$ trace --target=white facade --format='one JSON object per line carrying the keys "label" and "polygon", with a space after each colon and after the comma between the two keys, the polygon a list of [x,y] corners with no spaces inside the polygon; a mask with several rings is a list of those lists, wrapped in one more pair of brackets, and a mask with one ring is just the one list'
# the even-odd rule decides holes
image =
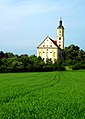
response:
{"label": "white facade", "polygon": [[47,59],[50,59],[53,63],[55,60],[62,59],[62,51],[64,48],[64,27],[62,25],[62,20],[60,20],[59,23],[59,25],[57,29],[57,37],[56,41],[52,40],[48,35],[43,41],[37,48],[37,57],[39,57],[39,56],[46,62]]}
{"label": "white facade", "polygon": [[49,59],[53,61],[53,63],[55,59],[56,61],[58,58],[58,46],[54,44],[52,39],[51,38],[47,36],[43,42],[38,46],[37,52],[37,56],[41,56],[44,61],[46,62],[47,59]]}

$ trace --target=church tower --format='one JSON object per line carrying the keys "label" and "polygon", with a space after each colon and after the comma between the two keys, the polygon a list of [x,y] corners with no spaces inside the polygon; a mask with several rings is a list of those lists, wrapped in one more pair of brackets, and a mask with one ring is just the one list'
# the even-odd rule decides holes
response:
{"label": "church tower", "polygon": [[59,25],[57,29],[57,44],[63,51],[64,47],[64,28],[62,24],[62,18],[60,18]]}
{"label": "church tower", "polygon": [[62,24],[62,18],[61,20],[60,18],[59,23],[57,30],[57,38],[58,39],[54,40],[48,36],[43,40],[37,48],[37,57],[39,57],[39,56],[46,62],[48,59],[54,63],[56,60],[60,60],[63,59],[63,55],[64,43],[64,28]]}

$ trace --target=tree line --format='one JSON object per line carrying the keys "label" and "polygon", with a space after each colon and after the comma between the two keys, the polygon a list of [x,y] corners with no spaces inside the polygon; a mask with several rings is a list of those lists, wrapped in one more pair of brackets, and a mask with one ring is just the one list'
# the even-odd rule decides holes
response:
{"label": "tree line", "polygon": [[8,52],[4,53],[3,51],[0,51],[0,72],[33,72],[48,71],[58,71],[65,70],[66,65],[67,66],[71,66],[71,67],[73,70],[78,69],[85,69],[85,51],[81,50],[79,47],[74,45],[71,45],[67,47],[66,46],[63,52],[63,55],[64,59],[62,60],[55,61],[53,64],[52,62],[49,58],[45,63],[41,57],[38,57],[34,55],[29,56],[26,54],[21,55],[19,56],[20,55],[15,55],[12,53]]}
{"label": "tree line", "polygon": [[71,45],[67,47],[65,47],[64,52],[64,63],[63,61],[64,65],[65,66],[71,66],[73,70],[81,69],[85,69],[85,51],[81,49],[79,48],[81,47],[76,46],[72,44],[73,45]]}
{"label": "tree line", "polygon": [[1,50],[0,55],[0,72],[37,72],[44,71],[42,72],[47,71],[52,71],[61,70],[65,70],[63,64],[62,66],[62,61],[55,61],[55,63],[51,63],[53,62],[48,59],[46,62],[46,63],[43,61],[41,57],[36,58],[38,57],[34,55],[29,56],[26,54],[20,55],[20,56],[12,54],[14,53],[7,52],[9,53],[3,53]]}

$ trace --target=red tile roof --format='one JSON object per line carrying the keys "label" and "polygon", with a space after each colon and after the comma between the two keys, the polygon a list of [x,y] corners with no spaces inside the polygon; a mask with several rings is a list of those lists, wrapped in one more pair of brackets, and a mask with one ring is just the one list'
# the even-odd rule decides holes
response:
{"label": "red tile roof", "polygon": [[53,40],[53,42],[56,46],[57,44],[57,40]]}

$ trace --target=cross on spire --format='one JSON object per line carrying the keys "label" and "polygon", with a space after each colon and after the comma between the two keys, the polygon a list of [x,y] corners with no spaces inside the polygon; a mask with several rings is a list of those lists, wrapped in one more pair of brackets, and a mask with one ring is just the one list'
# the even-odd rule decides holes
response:
{"label": "cross on spire", "polygon": [[60,17],[60,21],[62,21],[62,17]]}

